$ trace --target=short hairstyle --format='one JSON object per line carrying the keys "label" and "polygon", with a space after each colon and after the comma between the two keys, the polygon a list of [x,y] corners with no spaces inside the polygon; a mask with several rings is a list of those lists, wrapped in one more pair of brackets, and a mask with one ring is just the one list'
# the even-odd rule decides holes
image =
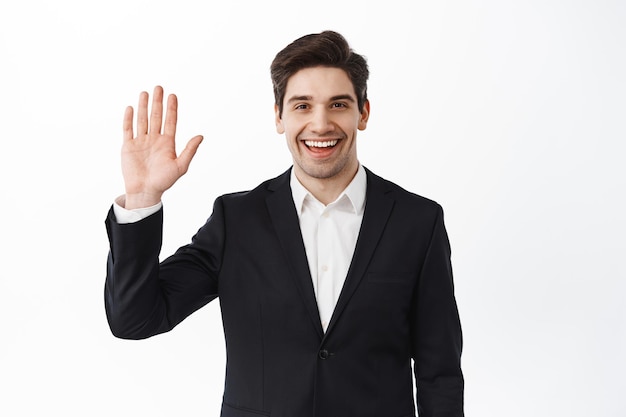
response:
{"label": "short hairstyle", "polygon": [[278,107],[280,116],[282,116],[283,104],[287,83],[290,77],[300,70],[319,66],[340,68],[346,72],[353,85],[356,94],[359,111],[362,112],[367,98],[367,82],[369,75],[369,71],[366,59],[352,50],[344,37],[339,33],[332,31],[324,31],[318,34],[311,34],[298,38],[278,53],[272,62],[270,69],[275,99],[275,103]]}

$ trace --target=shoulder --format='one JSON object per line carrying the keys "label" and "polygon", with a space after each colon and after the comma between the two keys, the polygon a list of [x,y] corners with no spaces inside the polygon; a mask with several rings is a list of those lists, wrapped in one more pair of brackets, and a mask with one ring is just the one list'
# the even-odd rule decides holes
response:
{"label": "shoulder", "polygon": [[259,202],[263,202],[270,194],[284,186],[289,187],[289,180],[290,168],[281,174],[273,178],[265,180],[254,188],[249,190],[228,193],[220,196],[217,200],[223,204],[228,205],[241,205],[245,206]]}
{"label": "shoulder", "polygon": [[375,174],[365,167],[368,181],[368,197],[374,194],[382,194],[389,198],[393,199],[395,203],[410,209],[424,211],[432,213],[436,215],[442,211],[441,205],[437,202],[429,198],[408,190],[397,184],[381,177]]}

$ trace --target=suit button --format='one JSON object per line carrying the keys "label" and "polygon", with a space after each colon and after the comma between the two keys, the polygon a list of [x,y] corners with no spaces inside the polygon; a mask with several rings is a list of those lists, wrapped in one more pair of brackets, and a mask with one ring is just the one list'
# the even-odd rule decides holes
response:
{"label": "suit button", "polygon": [[319,351],[318,355],[320,359],[324,360],[328,358],[330,354],[329,353],[326,349],[323,349]]}

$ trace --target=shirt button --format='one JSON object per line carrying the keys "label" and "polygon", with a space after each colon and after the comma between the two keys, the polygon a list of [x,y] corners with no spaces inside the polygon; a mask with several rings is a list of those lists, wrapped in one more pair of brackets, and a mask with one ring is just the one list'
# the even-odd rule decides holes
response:
{"label": "shirt button", "polygon": [[329,217],[329,213],[328,212],[324,212],[322,215],[322,217],[327,218]]}
{"label": "shirt button", "polygon": [[321,349],[323,350],[320,350],[318,355],[320,359],[324,360],[328,358],[330,354],[329,353],[326,349]]}
{"label": "shirt button", "polygon": [[324,265],[323,267],[322,265],[322,271],[324,272],[328,271],[328,266]]}

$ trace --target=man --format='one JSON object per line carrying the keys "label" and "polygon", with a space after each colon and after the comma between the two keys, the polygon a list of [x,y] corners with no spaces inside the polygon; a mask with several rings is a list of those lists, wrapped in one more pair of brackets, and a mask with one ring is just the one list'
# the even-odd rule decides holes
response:
{"label": "man", "polygon": [[411,362],[417,382],[417,407],[420,416],[458,417],[463,415],[463,379],[460,365],[461,329],[454,295],[449,245],[439,204],[408,192],[365,169],[357,160],[356,143],[357,132],[366,128],[370,107],[367,95],[368,68],[365,59],[352,51],[341,34],[328,31],[299,38],[276,55],[271,68],[274,89],[277,132],[285,135],[294,167],[248,192],[225,195],[216,200],[212,214],[190,243],[159,264],[158,259],[162,235],[161,195],[184,174],[203,137],[195,136],[177,158],[175,151],[177,97],[170,95],[162,131],[163,90],[155,87],[149,123],[147,93],[140,94],[135,137],[132,107],[125,111],[122,163],[126,192],[109,213],[106,223],[111,245],[105,289],[106,310],[111,330],[116,337],[140,339],[170,330],[190,314],[219,296],[227,348],[227,367],[221,417],[267,416],[278,417],[399,417],[415,415]]}

